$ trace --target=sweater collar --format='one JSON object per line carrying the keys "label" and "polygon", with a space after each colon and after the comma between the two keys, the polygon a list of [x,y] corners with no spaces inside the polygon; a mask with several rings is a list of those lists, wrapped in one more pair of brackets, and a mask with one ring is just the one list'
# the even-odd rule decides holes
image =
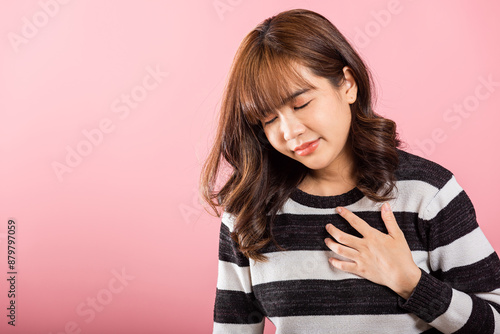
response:
{"label": "sweater collar", "polygon": [[334,208],[338,206],[346,206],[354,203],[360,200],[365,195],[356,187],[345,193],[340,195],[330,196],[323,196],[313,195],[305,192],[297,188],[294,189],[290,196],[291,199],[300,204],[312,207],[319,208]]}

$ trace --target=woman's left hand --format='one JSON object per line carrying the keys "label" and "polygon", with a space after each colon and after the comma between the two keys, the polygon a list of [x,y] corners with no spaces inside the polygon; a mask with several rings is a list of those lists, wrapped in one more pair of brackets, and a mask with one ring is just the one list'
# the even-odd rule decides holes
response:
{"label": "woman's left hand", "polygon": [[336,242],[330,238],[325,239],[326,245],[334,252],[352,261],[344,261],[334,258],[329,259],[330,263],[336,268],[362,277],[371,281],[388,287],[407,300],[419,281],[421,274],[419,267],[414,263],[411,252],[403,233],[399,227],[388,203],[382,205],[382,218],[389,234],[383,233],[369,225],[363,220],[345,208],[337,208],[337,212],[354,228],[364,237],[359,238],[342,231],[330,224],[326,226],[327,232],[339,242]]}

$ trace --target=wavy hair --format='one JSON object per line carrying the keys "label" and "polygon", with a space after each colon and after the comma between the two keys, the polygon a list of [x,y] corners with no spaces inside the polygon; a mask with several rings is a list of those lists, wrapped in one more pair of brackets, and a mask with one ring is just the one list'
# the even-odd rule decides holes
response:
{"label": "wavy hair", "polygon": [[[200,178],[200,194],[219,218],[218,206],[236,217],[231,236],[245,256],[260,261],[266,261],[266,256],[259,251],[271,241],[276,242],[272,235],[271,225],[283,204],[308,173],[309,168],[275,150],[267,140],[260,121],[271,111],[283,105],[295,86],[312,87],[294,68],[294,63],[308,67],[314,74],[328,79],[336,89],[344,83],[343,67],[347,66],[351,69],[358,88],[356,101],[351,105],[351,126],[347,144],[351,146],[354,158],[354,174],[357,188],[371,200],[379,202],[389,199],[395,184],[394,174],[398,164],[397,148],[400,144],[395,123],[376,114],[373,109],[372,100],[373,83],[371,75],[363,60],[334,25],[320,14],[305,9],[295,9],[280,13],[263,21],[244,38],[233,61],[221,104],[215,141],[203,166]],[[230,171],[222,186],[216,187],[224,163],[230,164]]]}

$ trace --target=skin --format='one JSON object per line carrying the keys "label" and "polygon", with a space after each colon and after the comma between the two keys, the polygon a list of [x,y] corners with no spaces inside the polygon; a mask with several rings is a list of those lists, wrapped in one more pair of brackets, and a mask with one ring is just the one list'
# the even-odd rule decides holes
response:
{"label": "skin", "polygon": [[[350,68],[346,66],[343,70],[345,80],[342,86],[337,89],[325,78],[314,75],[308,68],[297,65],[299,72],[316,88],[303,92],[300,86],[296,88],[297,96],[261,121],[269,143],[278,151],[300,162],[310,169],[309,174],[298,187],[305,192],[320,196],[340,195],[354,188],[356,184],[353,174],[353,160],[352,153],[346,144],[351,125],[351,112],[350,105],[355,102],[358,89]],[[381,285],[387,286],[403,298],[408,299],[415,288],[421,276],[421,271],[414,262],[410,250],[403,233],[399,227],[388,203],[382,206],[381,214],[388,231],[388,235],[373,228],[360,218],[345,208],[337,208],[337,212],[364,237],[359,238],[341,231],[331,224],[326,224],[326,230],[337,242],[330,238],[325,238],[325,244],[334,252],[350,260],[344,261],[329,257],[329,261],[333,267],[359,276]],[[298,155],[294,148],[306,142],[319,139],[319,144],[314,152],[305,156]]]}
{"label": "skin", "polygon": [[[348,148],[345,144],[349,133],[351,118],[350,104],[356,101],[357,87],[348,67],[345,68],[346,83],[352,84],[349,89],[346,84],[337,91],[328,79],[314,75],[306,67],[298,66],[298,70],[305,79],[317,87],[301,94],[263,120],[263,128],[268,140],[275,149],[285,155],[302,163],[310,169],[309,174],[299,188],[316,195],[339,195],[355,187],[355,182],[352,176],[352,155]],[[303,143],[319,139],[319,145],[313,154],[305,156],[298,155],[293,149]],[[297,87],[295,91],[301,91],[301,87]]]}

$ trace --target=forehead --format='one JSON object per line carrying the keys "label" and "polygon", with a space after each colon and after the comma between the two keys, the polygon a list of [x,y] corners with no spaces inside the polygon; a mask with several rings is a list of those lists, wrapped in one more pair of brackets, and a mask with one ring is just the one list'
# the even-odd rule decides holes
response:
{"label": "forehead", "polygon": [[244,83],[240,92],[240,106],[244,117],[252,124],[258,124],[262,118],[280,108],[294,98],[308,91],[316,89],[315,83],[317,78],[310,69],[305,66],[299,64],[285,59],[268,59],[268,61],[262,62],[258,66],[254,66],[252,71],[247,72],[247,77],[243,79]]}

